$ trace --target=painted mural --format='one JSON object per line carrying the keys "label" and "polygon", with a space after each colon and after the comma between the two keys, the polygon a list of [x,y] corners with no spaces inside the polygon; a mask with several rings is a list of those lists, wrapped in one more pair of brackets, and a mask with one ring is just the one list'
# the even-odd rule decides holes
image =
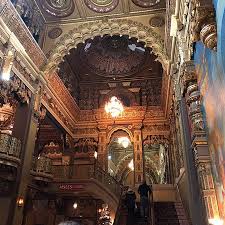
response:
{"label": "painted mural", "polygon": [[212,160],[212,165],[214,180],[216,187],[219,210],[220,210],[220,216],[225,219],[225,0],[215,0],[214,5],[216,10],[218,37],[218,42],[217,51],[212,51],[208,49],[200,42],[196,43],[195,57],[196,71],[197,69],[198,82],[203,98],[203,102],[206,119],[208,127],[209,145],[210,152]]}

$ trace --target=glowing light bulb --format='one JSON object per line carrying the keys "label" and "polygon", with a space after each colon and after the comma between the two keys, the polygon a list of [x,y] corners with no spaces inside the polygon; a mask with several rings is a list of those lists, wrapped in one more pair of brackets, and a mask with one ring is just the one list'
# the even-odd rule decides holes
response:
{"label": "glowing light bulb", "polygon": [[76,201],[73,205],[73,208],[76,209],[77,209],[78,205]]}

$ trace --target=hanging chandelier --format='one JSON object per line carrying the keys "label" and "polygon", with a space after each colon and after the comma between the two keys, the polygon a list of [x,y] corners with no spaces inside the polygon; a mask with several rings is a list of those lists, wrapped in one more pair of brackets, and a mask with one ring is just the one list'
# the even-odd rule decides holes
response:
{"label": "hanging chandelier", "polygon": [[114,116],[114,118],[119,116],[123,111],[124,109],[122,104],[118,98],[114,96],[112,97],[111,97],[110,101],[106,103],[105,108],[105,110],[108,114],[109,112],[113,118]]}

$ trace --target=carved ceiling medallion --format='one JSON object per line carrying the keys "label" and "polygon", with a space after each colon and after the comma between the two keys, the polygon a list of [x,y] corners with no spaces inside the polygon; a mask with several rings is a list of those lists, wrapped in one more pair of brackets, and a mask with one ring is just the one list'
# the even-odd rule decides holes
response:
{"label": "carved ceiling medallion", "polygon": [[160,0],[132,0],[134,4],[140,7],[145,7],[143,8],[152,7],[160,3]]}
{"label": "carved ceiling medallion", "polygon": [[140,42],[137,42],[135,38],[131,39],[127,36],[121,36],[117,35],[111,36],[106,34],[103,38],[99,37],[95,37],[92,41],[91,38],[80,50],[80,58],[82,62],[83,60],[84,65],[88,66],[90,70],[100,76],[109,77],[124,77],[137,72],[140,68],[145,62],[148,49],[144,48],[144,44]]}
{"label": "carved ceiling medallion", "polygon": [[53,28],[48,32],[48,37],[52,39],[55,39],[59,37],[62,33],[62,29],[57,27]]}
{"label": "carved ceiling medallion", "polygon": [[41,5],[44,10],[51,15],[57,17],[64,17],[68,16],[72,14],[74,10],[74,2],[71,0],[41,0]]}
{"label": "carved ceiling medallion", "polygon": [[109,12],[115,9],[117,6],[119,2],[119,0],[84,0],[85,3],[87,7],[93,11],[100,13],[104,13]]}
{"label": "carved ceiling medallion", "polygon": [[163,17],[161,16],[156,16],[152,17],[149,21],[150,26],[153,27],[162,27],[165,23],[165,21]]}

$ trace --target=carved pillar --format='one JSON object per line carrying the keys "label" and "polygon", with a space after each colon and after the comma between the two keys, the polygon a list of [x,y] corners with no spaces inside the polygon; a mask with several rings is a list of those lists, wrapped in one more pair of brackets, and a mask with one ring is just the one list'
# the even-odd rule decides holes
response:
{"label": "carved pillar", "polygon": [[173,155],[172,153],[173,171],[175,172],[175,176],[176,178],[179,177],[181,165],[181,161],[179,146],[178,138],[177,134],[176,119],[174,111],[172,111],[171,114],[170,118],[170,122],[171,126],[170,125],[171,135],[171,148]]}
{"label": "carved pillar", "polygon": [[209,151],[207,138],[205,130],[205,124],[201,108],[202,106],[200,96],[200,92],[196,83],[189,85],[187,89],[189,110],[189,116],[191,120],[192,130],[192,148],[194,152],[195,161],[198,174],[199,183],[202,193],[205,205],[208,218],[216,218],[219,216],[215,190],[213,178],[212,173],[212,169]]}
{"label": "carved pillar", "polygon": [[180,162],[180,168],[183,168],[184,167],[184,163],[183,150],[184,142],[183,138],[181,134],[181,128],[182,130],[180,118],[181,117],[180,112],[180,102],[177,102],[175,113],[175,123],[177,139],[178,147],[178,151]]}
{"label": "carved pillar", "polygon": [[[18,225],[22,225],[23,215],[23,209],[24,205],[20,206],[18,204],[18,199],[23,199],[26,203],[26,194],[28,185],[31,181],[31,177],[30,172],[32,164],[32,158],[34,150],[35,145],[35,141],[38,123],[38,118],[40,118],[36,116],[42,114],[36,110],[40,110],[40,105],[41,93],[38,91],[31,98],[30,103],[26,104],[18,105],[15,116],[15,120],[13,130],[11,134],[22,141],[22,149],[21,160],[22,162],[20,170],[18,171],[16,184],[14,188],[14,194],[12,198],[11,207],[8,219],[8,224]],[[38,85],[36,90],[39,90],[39,86]]]}
{"label": "carved pillar", "polygon": [[[183,64],[183,73],[181,77],[182,85],[182,92],[186,97],[187,108],[189,121],[189,126],[191,138],[191,144],[192,156],[194,159],[193,166],[192,170],[195,169],[197,174],[197,178],[201,194],[202,194],[202,200],[204,201],[206,213],[208,218],[216,217],[218,214],[218,209],[213,180],[212,177],[210,155],[209,156],[208,142],[205,130],[205,123],[203,118],[202,109],[202,105],[200,96],[200,92],[198,89],[197,80],[193,61],[188,61]],[[206,173],[202,172],[202,168],[208,168]]]}
{"label": "carved pillar", "polygon": [[201,40],[205,46],[211,49],[216,50],[217,44],[217,33],[216,24],[215,11],[213,5],[213,1],[211,0],[193,0],[192,2],[193,6],[192,17],[192,24],[191,28],[192,36],[194,42]]}
{"label": "carved pillar", "polygon": [[139,124],[134,126],[134,138],[133,142],[134,146],[134,181],[135,185],[136,185],[140,184],[143,180],[144,171],[143,164],[143,148],[142,141],[143,143],[142,136],[142,124]]}
{"label": "carved pillar", "polygon": [[108,169],[108,163],[107,146],[107,136],[106,127],[99,127],[99,133],[98,150],[98,156],[97,161],[98,159],[98,165],[101,166],[106,172]]}

